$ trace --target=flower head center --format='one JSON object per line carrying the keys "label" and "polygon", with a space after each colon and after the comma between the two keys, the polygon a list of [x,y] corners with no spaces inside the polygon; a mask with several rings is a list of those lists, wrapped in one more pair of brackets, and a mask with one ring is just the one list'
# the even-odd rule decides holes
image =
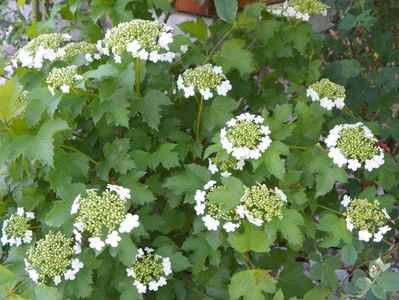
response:
{"label": "flower head center", "polygon": [[242,147],[246,147],[252,150],[256,149],[261,141],[263,136],[260,125],[248,120],[240,121],[234,126],[227,129],[227,137],[229,141],[233,144],[233,146],[238,148]]}
{"label": "flower head center", "polygon": [[345,128],[341,130],[339,139],[337,141],[337,146],[341,151],[345,157],[352,159],[358,159],[361,163],[372,158],[379,153],[379,149],[375,142],[371,139],[365,137],[362,127],[355,127],[353,128]]}

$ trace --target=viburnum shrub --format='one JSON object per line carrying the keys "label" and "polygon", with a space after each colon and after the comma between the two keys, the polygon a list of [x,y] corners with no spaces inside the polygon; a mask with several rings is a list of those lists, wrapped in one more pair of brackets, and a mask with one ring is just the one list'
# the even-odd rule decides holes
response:
{"label": "viburnum shrub", "polygon": [[[394,272],[399,250],[398,237],[399,158],[397,152],[397,120],[398,104],[388,99],[370,98],[369,92],[357,91],[356,81],[374,81],[392,95],[399,82],[384,83],[397,69],[397,61],[382,73],[360,74],[370,66],[341,57],[332,62],[330,55],[339,55],[329,38],[314,32],[307,21],[310,16],[326,14],[328,6],[316,0],[291,0],[279,7],[269,8],[260,3],[248,5],[235,16],[234,3],[224,6],[215,0],[220,18],[209,26],[200,18],[179,24],[182,35],[160,21],[152,20],[146,8],[153,6],[155,16],[171,8],[168,1],[116,1],[111,5],[91,1],[90,17],[79,11],[74,0],[53,8],[53,12],[71,20],[71,28],[60,33],[37,34],[12,57],[13,75],[0,86],[0,188],[2,220],[0,294],[5,299],[266,299],[396,299],[399,288],[399,275]],[[99,26],[105,19],[99,19],[106,12],[114,25],[102,31]],[[39,30],[53,26],[49,20],[38,24]],[[75,26],[80,29],[79,38],[71,32]]]}

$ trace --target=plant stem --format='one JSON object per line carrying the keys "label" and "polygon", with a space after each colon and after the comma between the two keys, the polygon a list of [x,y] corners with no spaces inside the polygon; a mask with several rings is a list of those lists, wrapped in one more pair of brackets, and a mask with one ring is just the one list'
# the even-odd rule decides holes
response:
{"label": "plant stem", "polygon": [[295,149],[306,150],[310,148],[308,147],[301,146],[295,145],[288,145],[289,148]]}
{"label": "plant stem", "polygon": [[83,155],[84,156],[90,161],[96,165],[98,165],[98,162],[93,159],[89,156],[81,151],[71,146],[65,145],[60,145],[61,148],[67,149],[72,151],[77,152]]}
{"label": "plant stem", "polygon": [[208,62],[212,57],[212,56],[217,49],[220,45],[228,36],[232,31],[233,31],[234,27],[233,25],[222,37],[216,44],[212,50],[210,52],[205,59],[204,63]]}
{"label": "plant stem", "polygon": [[320,204],[318,204],[318,207],[322,208],[329,211],[339,215],[343,215],[344,214],[338,211],[325,206]]}
{"label": "plant stem", "polygon": [[200,98],[198,110],[196,126],[196,139],[198,142],[199,138],[200,126],[201,122],[201,118],[203,107],[203,97],[201,94]]}
{"label": "plant stem", "polygon": [[39,20],[39,0],[32,0],[31,5],[32,21],[32,23],[40,21]]}
{"label": "plant stem", "polygon": [[135,65],[135,88],[136,92],[140,97],[140,91],[141,73],[140,75],[141,62],[139,58],[136,58]]}

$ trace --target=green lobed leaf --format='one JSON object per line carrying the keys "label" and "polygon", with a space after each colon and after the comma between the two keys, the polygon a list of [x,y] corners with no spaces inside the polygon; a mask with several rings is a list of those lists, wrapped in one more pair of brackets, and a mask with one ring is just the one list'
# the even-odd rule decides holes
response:
{"label": "green lobed leaf", "polygon": [[235,18],[237,12],[238,6],[238,1],[236,0],[215,0],[215,5],[217,14],[219,18],[227,22],[232,23]]}
{"label": "green lobed leaf", "polygon": [[275,292],[276,288],[275,284],[276,282],[273,277],[269,274],[270,272],[269,270],[255,269],[250,270],[242,271],[241,272],[234,274],[228,287],[230,296],[232,300],[236,300],[241,298],[242,296],[244,300],[261,300],[265,299],[263,292],[271,294]]}
{"label": "green lobed leaf", "polygon": [[140,113],[142,117],[144,122],[153,129],[158,130],[161,118],[161,114],[162,106],[167,106],[171,104],[169,97],[160,91],[156,90],[149,90],[143,98],[134,99],[132,109],[132,111],[136,113]]}
{"label": "green lobed leaf", "polygon": [[179,24],[180,29],[184,32],[189,34],[191,36],[198,39],[201,43],[205,44],[207,42],[208,38],[208,29],[206,24],[202,18],[197,18],[196,21],[187,21]]}
{"label": "green lobed leaf", "polygon": [[347,230],[345,220],[336,216],[336,215],[328,213],[322,216],[320,220],[318,230],[323,231],[328,233],[328,236],[324,238],[324,239],[320,244],[320,246],[325,248],[332,247],[336,247],[340,245],[341,240],[347,244],[352,244],[352,234]]}
{"label": "green lobed leaf", "polygon": [[399,275],[393,272],[389,271],[382,273],[376,280],[380,287],[386,291],[393,292],[395,293],[399,291]]}
{"label": "green lobed leaf", "polygon": [[245,44],[243,40],[232,39],[225,42],[222,47],[220,51],[217,55],[215,59],[216,64],[220,65],[226,73],[233,69],[237,69],[242,75],[252,73],[255,69],[255,63],[254,59],[253,54],[244,48]]}
{"label": "green lobed leaf", "polygon": [[268,237],[264,231],[251,224],[245,221],[243,224],[244,230],[242,233],[237,231],[229,234],[227,239],[231,246],[237,251],[241,253],[245,253],[251,251],[262,253],[270,251],[270,246],[272,243],[268,238]]}
{"label": "green lobed leaf", "polygon": [[1,265],[0,266],[0,284],[3,285],[8,282],[13,280],[17,278],[17,276],[15,274],[5,267]]}

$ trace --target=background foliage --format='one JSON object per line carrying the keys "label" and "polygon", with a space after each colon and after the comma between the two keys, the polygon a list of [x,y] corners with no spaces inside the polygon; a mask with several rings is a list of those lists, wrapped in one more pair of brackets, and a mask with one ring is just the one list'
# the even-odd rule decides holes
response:
{"label": "background foliage", "polygon": [[[337,11],[337,24],[326,34],[314,33],[309,24],[273,18],[263,10],[264,4],[247,5],[236,17],[236,7],[217,8],[220,19],[208,27],[201,18],[180,24],[180,28],[191,40],[182,35],[175,37],[175,46],[189,44],[189,51],[173,64],[147,64],[141,75],[142,96],[134,92],[135,71],[133,62],[116,65],[111,59],[82,68],[85,84],[73,94],[51,96],[44,82],[48,71],[17,70],[14,80],[0,87],[0,209],[3,215],[19,206],[35,211],[41,227],[35,234],[38,239],[51,229],[59,229],[67,233],[72,231],[71,205],[75,196],[87,188],[102,187],[109,182],[129,187],[132,192],[131,209],[140,216],[142,226],[123,241],[116,251],[106,250],[96,257],[89,251],[83,251],[84,270],[77,275],[77,279],[58,288],[33,284],[25,275],[23,260],[26,247],[2,250],[0,273],[1,294],[4,299],[141,299],[125,274],[125,267],[131,263],[138,247],[151,246],[172,259],[173,277],[159,292],[144,297],[160,299],[316,299],[354,297],[372,299],[397,299],[399,280],[397,273],[398,243],[397,230],[392,231],[384,243],[361,242],[347,230],[340,209],[339,195],[344,191],[354,197],[377,198],[388,211],[397,227],[399,190],[398,47],[397,1],[352,1],[338,0],[329,2]],[[194,193],[212,177],[207,167],[207,157],[214,152],[218,134],[226,121],[246,110],[263,115],[271,129],[272,145],[258,161],[232,176],[247,186],[260,182],[279,187],[287,194],[289,203],[282,220],[275,220],[260,228],[248,224],[235,233],[207,232],[193,211]],[[60,17],[70,23],[63,31],[79,30],[79,40],[94,41],[102,38],[104,27],[137,18],[150,19],[149,7],[158,15],[172,12],[170,2],[163,0],[115,0],[112,5],[103,0],[82,1],[68,0],[50,6],[40,22],[15,21],[15,28],[32,38],[43,32],[56,32]],[[374,172],[358,171],[353,177],[331,163],[321,140],[335,124],[363,121],[371,128],[386,151],[385,164]],[[197,107],[195,102],[173,94],[175,78],[187,68],[208,62],[220,65],[234,87],[228,96],[206,101],[203,126],[198,142],[192,138]],[[347,91],[347,110],[328,112],[306,98],[306,86],[324,77],[344,85]],[[15,111],[15,99],[19,86],[29,91],[29,102],[23,118],[7,122]],[[385,271],[375,279],[368,279],[368,265],[379,258],[378,262]],[[219,201],[229,203],[235,193],[227,187],[227,195]],[[25,41],[17,40],[19,47]]]}

